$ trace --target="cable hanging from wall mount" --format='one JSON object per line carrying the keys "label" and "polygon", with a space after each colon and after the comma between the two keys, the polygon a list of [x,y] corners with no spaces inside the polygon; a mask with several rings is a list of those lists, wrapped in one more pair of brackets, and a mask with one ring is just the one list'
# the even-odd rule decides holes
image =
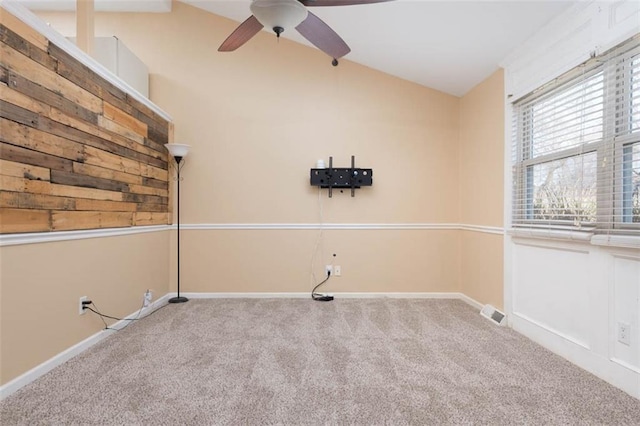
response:
{"label": "cable hanging from wall mount", "polygon": [[327,277],[321,282],[315,286],[311,293],[311,296],[313,300],[318,301],[330,301],[334,300],[334,297],[330,295],[321,293],[315,293],[318,288],[329,280],[331,276],[331,272],[327,270]]}
{"label": "cable hanging from wall mount", "polygon": [[312,299],[318,301],[333,301],[333,296],[315,292],[319,287],[328,281],[331,275],[331,271],[327,271],[327,275],[325,279],[316,285],[317,280],[315,274],[315,261],[318,250],[322,245],[324,232],[323,221],[323,213],[321,192],[321,188],[318,188],[318,200],[320,232],[318,233],[312,254],[311,263],[311,275],[312,285],[315,285],[311,293]]}

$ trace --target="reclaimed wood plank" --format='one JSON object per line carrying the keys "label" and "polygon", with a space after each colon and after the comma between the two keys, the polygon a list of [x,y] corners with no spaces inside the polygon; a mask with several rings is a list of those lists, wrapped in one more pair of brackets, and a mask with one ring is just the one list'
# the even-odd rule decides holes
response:
{"label": "reclaimed wood plank", "polygon": [[138,119],[148,124],[150,124],[145,120],[150,120],[158,125],[162,126],[167,121],[146,105],[139,101],[129,94],[127,94],[127,103],[134,108],[134,116]]}
{"label": "reclaimed wood plank", "polygon": [[128,192],[130,188],[128,184],[112,180],[68,172],[53,170],[51,173],[51,183],[58,184],[80,187],[100,189],[111,191],[121,191]]}
{"label": "reclaimed wood plank", "polygon": [[168,203],[168,197],[162,197],[153,195],[149,195],[129,193],[123,193],[123,200],[129,202],[134,202],[142,204],[158,204],[162,205]]}
{"label": "reclaimed wood plank", "polygon": [[75,210],[80,211],[110,211],[131,212],[135,212],[137,208],[136,203],[122,202],[100,200],[84,199],[75,199]]}
{"label": "reclaimed wood plank", "polygon": [[129,186],[129,192],[133,193],[149,195],[153,195],[165,197],[168,197],[168,190],[166,189],[153,188],[141,185],[131,184]]}
{"label": "reclaimed wood plank", "polygon": [[133,212],[101,212],[100,223],[101,228],[128,227],[133,226]]}
{"label": "reclaimed wood plank", "polygon": [[127,138],[135,141],[141,144],[144,144],[144,137],[129,129],[109,119],[104,116],[98,116],[98,125],[102,128]]}
{"label": "reclaimed wood plank", "polygon": [[[149,160],[155,165],[162,168],[167,167],[166,155],[139,143],[116,134],[112,133],[70,116],[55,108],[51,108],[49,117],[57,122],[81,131],[115,143],[121,146],[138,152],[147,156],[151,157],[156,160]],[[140,156],[139,160],[144,160],[147,158]]]}
{"label": "reclaimed wood plank", "polygon": [[125,100],[126,96],[123,92],[82,64],[63,62],[59,61],[57,73],[100,98],[104,101],[116,106],[120,109],[133,114],[134,108],[127,104]]}
{"label": "reclaimed wood plank", "polygon": [[53,135],[41,131],[30,127],[21,125],[15,122],[0,117],[0,140],[10,144],[40,152],[75,161],[84,161],[84,148],[82,144],[75,142]]}
{"label": "reclaimed wood plank", "polygon": [[16,177],[20,177],[32,180],[39,180],[50,181],[50,169],[11,161],[3,160],[0,159],[0,175]]}
{"label": "reclaimed wood plank", "polygon": [[35,192],[44,190],[46,194],[58,196],[63,196],[77,198],[83,198],[114,201],[123,201],[123,193],[105,190],[72,186],[57,184],[50,184],[45,188],[36,187],[35,183],[40,183],[45,184],[48,182],[32,181],[28,181],[26,189],[27,192]]}
{"label": "reclaimed wood plank", "polygon": [[50,55],[57,60],[58,64],[57,73],[100,98],[131,114],[133,113],[134,108],[126,103],[126,93],[102,77],[98,75],[86,65],[81,63],[54,43],[50,42],[48,51]]}
{"label": "reclaimed wood plank", "polygon": [[[168,122],[168,139],[169,143],[174,143],[174,132],[175,128],[173,122]],[[169,224],[173,223],[174,217],[173,213],[174,203],[171,201],[169,201],[167,206],[168,216],[168,222]],[[175,185],[171,184],[167,181],[168,186],[167,187],[169,191],[169,200],[174,200],[175,194]],[[177,177],[171,179],[172,184],[177,181]],[[175,163],[171,163],[173,167]],[[169,160],[173,160],[170,157]],[[175,166],[173,173],[175,172]]]}
{"label": "reclaimed wood plank", "polygon": [[142,178],[142,185],[156,188],[165,189],[169,190],[169,184],[168,180],[159,180],[151,178],[143,177]]}
{"label": "reclaimed wood plank", "polygon": [[91,176],[106,179],[118,181],[130,184],[143,185],[143,178],[140,176],[122,172],[115,170],[89,164],[77,162],[73,164],[73,172],[79,174]]}
{"label": "reclaimed wood plank", "polygon": [[33,82],[10,70],[8,78],[8,85],[13,89],[45,105],[49,106],[49,111],[54,107],[68,114],[92,124],[97,125],[98,121],[98,114],[87,109],[71,101],[60,94]]}
{"label": "reclaimed wood plank", "polygon": [[46,116],[50,116],[51,107],[41,102],[35,100],[19,91],[13,89],[8,85],[0,84],[0,99],[12,104],[26,109],[33,112]]}
{"label": "reclaimed wood plank", "polygon": [[8,70],[0,64],[0,82],[7,84],[8,80]]}
{"label": "reclaimed wood plank", "polygon": [[168,213],[144,212],[136,212],[133,219],[134,225],[138,226],[149,225],[163,225],[169,223]]}
{"label": "reclaimed wood plank", "polygon": [[8,102],[3,99],[0,99],[0,116],[9,120],[32,127],[37,127],[39,123],[39,119],[40,117],[38,113],[30,111],[26,109]]}
{"label": "reclaimed wood plank", "polygon": [[53,91],[58,92],[63,96],[73,102],[95,113],[102,113],[102,100],[96,96],[36,62],[0,41],[0,56],[4,65],[8,70],[16,72],[29,80]]}
{"label": "reclaimed wood plank", "polygon": [[168,180],[168,170],[159,168],[148,164],[140,164],[140,174],[143,176],[165,181]]}
{"label": "reclaimed wood plank", "polygon": [[174,124],[173,122],[169,122],[167,123],[168,137],[168,143],[174,143],[174,128],[175,130]]}
{"label": "reclaimed wood plank", "polygon": [[123,193],[119,192],[106,190],[57,184],[46,181],[33,180],[17,177],[0,175],[0,190],[14,192],[18,192],[74,198],[81,198],[114,201],[123,201]]}
{"label": "reclaimed wood plank", "polygon": [[103,102],[103,115],[113,122],[143,137],[147,137],[147,124],[143,123],[124,111],[119,109],[107,102]]}
{"label": "reclaimed wood plank", "polygon": [[158,120],[155,120],[135,109],[132,115],[139,120],[147,125],[148,138],[154,141],[164,149],[164,144],[169,143],[169,133],[168,122],[163,119],[159,118]]}
{"label": "reclaimed wood plank", "polygon": [[43,35],[10,13],[3,9],[0,13],[0,24],[10,29],[18,35],[32,44],[36,47],[46,52],[50,41]]}
{"label": "reclaimed wood plank", "polygon": [[61,197],[37,194],[1,191],[0,189],[0,208],[38,209],[65,210],[76,210],[76,200],[68,197]]}
{"label": "reclaimed wood plank", "polygon": [[70,160],[43,153],[20,147],[1,142],[0,143],[0,159],[31,165],[39,166],[44,168],[48,168],[54,170],[58,170],[73,171],[73,162]]}
{"label": "reclaimed wood plank", "polygon": [[137,203],[137,211],[142,212],[156,212],[160,213],[164,212],[165,213],[169,212],[167,204],[144,203]]}
{"label": "reclaimed wood plank", "polygon": [[57,65],[57,61],[49,55],[47,51],[35,45],[12,30],[4,25],[0,24],[0,40],[13,48],[23,54],[49,69],[55,72]]}
{"label": "reclaimed wood plank", "polygon": [[88,229],[96,229],[100,228],[100,212],[72,211],[53,211],[51,218],[52,226],[51,224],[51,229],[57,231]]}
{"label": "reclaimed wood plank", "polygon": [[109,228],[116,227],[128,227],[133,225],[133,212],[106,212],[84,211],[52,211],[51,218],[51,229],[58,231],[64,230],[83,229]]}
{"label": "reclaimed wood plank", "polygon": [[49,210],[18,209],[8,208],[0,208],[0,233],[13,233],[49,231],[51,222],[51,214]]}
{"label": "reclaimed wood plank", "polygon": [[155,146],[167,149],[163,146],[169,142],[168,133],[164,133],[159,130],[155,127],[148,127],[148,138],[150,145],[152,142]]}
{"label": "reclaimed wood plank", "polygon": [[24,192],[26,188],[26,183],[27,179],[20,177],[4,175],[0,175],[0,190],[4,191],[17,192]]}
{"label": "reclaimed wood plank", "polygon": [[166,156],[168,152],[164,144],[157,142],[151,138],[145,138],[143,144],[144,142],[144,145]]}
{"label": "reclaimed wood plank", "polygon": [[129,161],[147,162],[157,166],[163,168],[166,163],[164,160],[152,157],[128,148],[106,139],[91,134],[66,125],[49,118],[40,116],[38,128],[43,131],[83,144],[87,147],[93,147],[107,152]]}
{"label": "reclaimed wood plank", "polygon": [[132,160],[89,146],[85,146],[85,163],[131,174],[140,175],[140,163],[136,161]]}
{"label": "reclaimed wood plank", "polygon": [[25,213],[42,212],[46,220],[38,228],[31,225],[20,225],[15,219],[8,231],[3,228],[0,232],[28,232],[74,229],[83,229],[169,223],[169,188],[168,155],[164,146],[172,137],[172,126],[146,105],[118,88],[44,38],[40,46],[27,27],[20,31],[0,19],[0,207],[11,220]]}

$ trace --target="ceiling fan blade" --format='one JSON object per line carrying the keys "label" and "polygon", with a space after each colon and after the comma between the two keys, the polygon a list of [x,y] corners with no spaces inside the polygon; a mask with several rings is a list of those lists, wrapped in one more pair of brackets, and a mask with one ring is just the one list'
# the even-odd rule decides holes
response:
{"label": "ceiling fan blade", "polygon": [[341,37],[336,33],[325,23],[313,13],[309,12],[307,18],[300,24],[296,28],[300,34],[319,49],[335,59],[340,58],[350,52],[351,50]]}
{"label": "ceiling fan blade", "polygon": [[252,15],[235,29],[221,45],[217,50],[221,52],[226,52],[233,51],[242,46],[263,28],[263,25]]}
{"label": "ceiling fan blade", "polygon": [[308,7],[323,6],[335,6],[358,5],[376,3],[392,1],[394,0],[299,0],[302,4]]}

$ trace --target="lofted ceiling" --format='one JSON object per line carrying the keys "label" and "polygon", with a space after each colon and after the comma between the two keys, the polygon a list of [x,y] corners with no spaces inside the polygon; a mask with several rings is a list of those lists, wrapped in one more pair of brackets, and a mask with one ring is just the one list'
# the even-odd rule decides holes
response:
{"label": "lofted ceiling", "polygon": [[[497,1],[453,1],[398,0],[390,2],[364,5],[332,7],[317,7],[309,9],[330,26],[345,40],[353,50],[344,58],[401,78],[457,96],[463,95],[498,69],[500,62],[519,45],[559,14],[576,2],[551,0],[521,1],[517,0]],[[250,16],[249,0],[181,0],[187,3],[213,13],[241,22]],[[295,31],[284,31],[283,36],[307,45],[312,46]],[[224,40],[214,40],[219,45]]]}
{"label": "lofted ceiling", "polygon": [[[548,0],[464,1],[396,0],[390,2],[364,5],[332,7],[316,7],[310,9],[331,27],[347,42],[353,51],[343,58],[401,78],[457,96],[463,95],[498,69],[499,63],[519,45],[577,1]],[[250,16],[250,0],[181,0],[182,2],[241,23]],[[96,10],[154,11],[163,12],[172,5],[169,0],[96,0]],[[30,7],[39,9],[48,8],[74,7],[75,0],[21,0]],[[311,46],[297,31],[285,30],[283,37]],[[225,40],[211,40],[216,48]],[[327,67],[332,59],[327,57]],[[229,55],[234,53],[219,53]]]}

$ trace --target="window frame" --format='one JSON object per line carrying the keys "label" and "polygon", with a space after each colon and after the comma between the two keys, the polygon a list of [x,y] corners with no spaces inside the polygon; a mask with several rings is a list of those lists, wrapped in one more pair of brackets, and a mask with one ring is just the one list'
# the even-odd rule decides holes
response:
{"label": "window frame", "polygon": [[[634,148],[640,141],[640,131],[634,114],[640,89],[640,36],[635,36],[605,54],[593,58],[527,95],[513,102],[512,165],[512,191],[511,224],[514,229],[537,229],[583,231],[594,233],[616,233],[626,235],[640,235],[640,220],[633,215],[633,162],[627,158],[626,150],[630,149],[630,156],[633,160]],[[534,154],[534,108],[553,96],[568,93],[577,85],[584,83],[602,71],[602,110],[598,112],[602,122],[602,139],[578,142],[567,148],[553,150],[552,142],[545,141],[553,151],[539,155]],[[580,212],[573,220],[535,219],[535,186],[533,175],[535,166],[570,158],[579,159],[594,153],[596,157],[595,177],[589,174],[589,179],[595,179],[595,213],[593,221],[580,220]],[[578,112],[587,115],[587,100],[582,100]],[[558,125],[571,129],[572,125],[562,121],[568,113],[557,121]],[[544,126],[554,128],[554,123],[545,122]],[[626,219],[631,208],[630,222]],[[579,173],[584,176],[585,170],[581,169]]]}

